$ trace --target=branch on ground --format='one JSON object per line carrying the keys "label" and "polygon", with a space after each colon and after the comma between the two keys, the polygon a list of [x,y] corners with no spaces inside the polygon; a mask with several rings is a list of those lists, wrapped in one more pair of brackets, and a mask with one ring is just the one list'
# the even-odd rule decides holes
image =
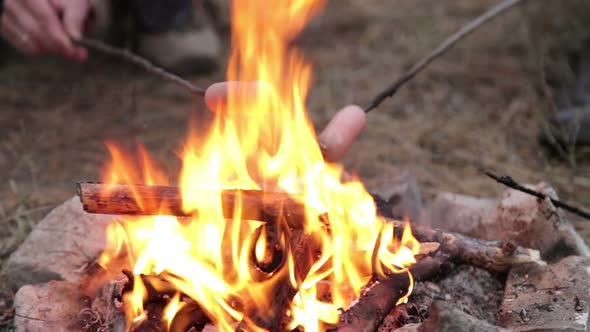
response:
{"label": "branch on ground", "polygon": [[528,194],[538,198],[542,200],[549,199],[555,207],[561,208],[586,219],[590,220],[590,212],[586,211],[582,209],[572,205],[551,197],[545,194],[538,191],[533,190],[522,185],[515,181],[512,177],[508,176],[499,176],[489,171],[485,171],[485,174],[489,177],[502,184],[508,187]]}

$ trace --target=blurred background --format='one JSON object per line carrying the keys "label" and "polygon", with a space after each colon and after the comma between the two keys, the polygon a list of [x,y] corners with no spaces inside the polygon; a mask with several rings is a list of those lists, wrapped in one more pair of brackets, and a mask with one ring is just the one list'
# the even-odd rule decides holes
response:
{"label": "blurred background", "polygon": [[[482,197],[494,197],[506,189],[484,176],[482,169],[510,175],[524,183],[548,182],[555,187],[562,199],[590,208],[590,149],[573,144],[577,127],[564,128],[558,144],[552,144],[547,130],[550,117],[564,108],[581,106],[566,98],[573,91],[590,94],[590,87],[580,88],[578,84],[585,76],[582,64],[590,36],[590,3],[584,0],[549,1],[530,1],[487,24],[429,67],[391,99],[369,114],[367,128],[343,162],[350,172],[359,174],[369,189],[407,169],[414,172],[426,200],[442,190]],[[53,207],[74,195],[76,181],[99,181],[101,169],[108,157],[104,142],[110,139],[130,148],[141,141],[172,176],[180,169],[177,153],[185,137],[189,117],[194,115],[203,129],[211,115],[200,99],[193,99],[184,91],[130,64],[91,51],[88,63],[79,64],[56,58],[25,58],[4,44],[0,56],[0,262],[16,249],[37,221]],[[363,106],[375,95],[447,36],[497,2],[489,0],[335,0],[330,2],[323,15],[315,19],[297,41],[314,64],[314,80],[308,103],[310,115],[319,131],[340,107],[351,103]],[[188,76],[198,87],[224,80],[223,66],[214,73],[204,76]],[[574,219],[577,228],[590,240],[590,222]],[[218,32],[223,36],[224,58],[230,48],[226,26]]]}

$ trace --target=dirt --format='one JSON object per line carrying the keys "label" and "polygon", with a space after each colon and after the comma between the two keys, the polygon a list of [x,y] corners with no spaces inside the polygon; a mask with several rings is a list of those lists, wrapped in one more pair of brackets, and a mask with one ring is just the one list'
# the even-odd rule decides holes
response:
{"label": "dirt", "polygon": [[[547,100],[542,97],[542,73],[538,68],[540,53],[529,18],[529,7],[514,10],[484,27],[436,62],[426,71],[368,116],[368,127],[343,162],[347,169],[360,175],[369,188],[408,167],[412,168],[427,199],[442,190],[483,197],[497,196],[503,188],[482,174],[482,168],[511,175],[518,181],[535,183],[544,180],[555,186],[562,199],[590,208],[590,171],[588,153],[583,151],[562,157],[558,152],[542,149],[537,140],[547,113]],[[125,63],[92,53],[87,64],[76,64],[55,58],[26,59],[4,47],[0,61],[0,259],[6,258],[26,236],[35,223],[54,206],[75,194],[75,181],[98,180],[108,154],[103,141],[112,140],[130,147],[141,141],[171,175],[178,173],[179,163],[176,153],[181,146],[188,118],[192,116],[204,124],[209,115],[201,100],[194,100],[183,91]],[[321,128],[339,108],[351,103],[363,105],[447,35],[497,1],[487,0],[395,0],[340,0],[331,2],[325,15],[315,20],[298,41],[315,66],[313,87],[309,99],[310,114],[317,128]],[[189,77],[200,87],[224,78],[221,71],[207,77]],[[575,226],[590,240],[590,226],[580,220]],[[563,31],[547,31],[547,38],[560,36]],[[538,10],[535,15],[555,14]]]}

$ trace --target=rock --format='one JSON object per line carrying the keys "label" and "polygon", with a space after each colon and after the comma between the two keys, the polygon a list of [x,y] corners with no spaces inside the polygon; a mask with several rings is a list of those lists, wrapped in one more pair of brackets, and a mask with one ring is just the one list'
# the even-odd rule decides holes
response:
{"label": "rock", "polygon": [[560,229],[563,236],[565,245],[572,249],[573,255],[590,257],[590,248],[584,239],[585,238],[590,238],[590,233],[584,231],[588,229],[588,220],[582,217],[567,211],[564,212],[565,218],[568,222],[563,225]]}
{"label": "rock", "polygon": [[418,330],[422,332],[505,332],[509,332],[502,328],[494,326],[484,321],[476,319],[476,318],[452,306],[452,304],[442,301],[435,301],[430,309],[429,316],[421,325]]}
{"label": "rock", "polygon": [[376,198],[380,212],[385,216],[398,219],[402,219],[406,216],[413,221],[417,221],[423,206],[422,200],[417,181],[413,172],[409,170],[406,170],[397,177],[393,178],[388,178],[378,182],[378,184],[371,186],[371,192]]}
{"label": "rock", "polygon": [[28,285],[21,288],[16,294],[14,301],[15,314],[14,323],[16,332],[43,332],[47,331],[58,332],[67,332],[75,330],[76,321],[79,313],[83,310],[85,306],[78,290],[78,285],[65,281],[51,281],[47,283],[36,285]]}
{"label": "rock", "polygon": [[579,256],[590,257],[590,250],[581,235],[579,234],[571,223],[566,222],[559,226],[559,230],[561,239],[557,244],[552,251],[547,254],[544,258],[549,262],[558,262],[561,258],[569,256]]}
{"label": "rock", "polygon": [[[528,194],[514,190],[506,190],[501,197],[496,212],[496,218],[495,222],[498,227],[498,234],[503,234],[499,240],[512,241],[522,246],[539,250],[543,256],[550,252],[561,239],[559,227],[563,222],[561,215],[554,206],[549,199],[540,200]],[[553,188],[545,183],[541,183],[535,186],[527,186],[532,189],[543,193],[557,199],[557,195]]]}
{"label": "rock", "polygon": [[397,332],[418,332],[421,325],[422,324],[417,324],[413,323],[411,324],[407,324],[397,329],[394,330]]}
{"label": "rock", "polygon": [[587,331],[590,306],[590,257],[570,256],[555,264],[544,266],[519,266],[512,269],[507,280],[505,290],[505,297],[497,316],[497,324],[513,331]]}
{"label": "rock", "polygon": [[494,276],[487,271],[469,266],[457,266],[452,274],[440,281],[438,285],[441,291],[440,298],[444,298],[453,303],[454,307],[462,311],[479,320],[485,321],[489,323],[495,323],[495,314],[499,308],[503,297],[503,284],[498,281]]}
{"label": "rock", "polygon": [[503,285],[493,276],[489,272],[468,266],[456,266],[451,269],[449,265],[449,269],[438,276],[444,278],[436,283],[431,281],[422,281],[415,283],[413,291],[407,303],[396,306],[384,319],[377,332],[397,331],[403,327],[410,331],[419,331],[421,325],[429,316],[435,301],[441,299],[453,304],[454,308],[464,313],[485,326],[495,324],[495,314],[499,308],[503,297]]}
{"label": "rock", "polygon": [[83,267],[99,255],[104,248],[106,242],[105,235],[105,229],[114,216],[88,214],[83,211],[81,203],[77,197],[73,197],[53,210],[38,224],[20,247],[7,260],[1,272],[10,286],[15,290],[26,284],[34,284],[54,280],[78,281],[82,275],[81,271]]}
{"label": "rock", "polygon": [[[556,246],[565,236],[559,228],[567,223],[560,212],[555,207],[549,199],[541,200],[522,192],[510,189],[503,193],[499,199],[482,199],[461,195],[446,193],[439,194],[435,199],[424,211],[420,218],[421,223],[427,224],[433,227],[464,234],[484,240],[491,240],[509,241],[521,246],[539,250],[543,257],[552,254]],[[541,183],[535,186],[528,186],[533,189],[544,193],[552,197],[557,197],[555,191],[545,183]]]}
{"label": "rock", "polygon": [[495,211],[498,204],[497,199],[483,199],[462,195],[450,193],[439,193],[435,198],[423,211],[420,217],[420,223],[445,230],[464,234],[483,239],[489,238],[494,234],[488,234],[489,232],[496,233],[496,228],[494,224],[495,218]]}

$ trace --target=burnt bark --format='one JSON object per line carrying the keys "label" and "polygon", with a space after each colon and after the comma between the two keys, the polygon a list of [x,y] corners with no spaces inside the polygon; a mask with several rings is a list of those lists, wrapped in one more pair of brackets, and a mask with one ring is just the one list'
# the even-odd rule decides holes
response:
{"label": "burnt bark", "polygon": [[274,287],[267,296],[272,299],[272,306],[263,308],[259,307],[254,307],[245,313],[244,318],[237,327],[236,331],[248,331],[259,330],[256,328],[263,328],[269,331],[280,331],[284,329],[282,325],[283,319],[301,285],[307,276],[318,255],[318,248],[317,237],[312,233],[307,233],[300,230],[295,230],[290,236],[290,251],[294,261],[294,269],[296,285],[292,285],[288,266],[284,265],[280,271],[272,277],[279,278],[273,282]]}
{"label": "burnt bark", "polygon": [[[440,251],[449,255],[453,261],[481,268],[490,272],[499,273],[507,273],[512,266],[528,263],[536,263],[542,265],[547,264],[541,259],[539,251],[531,249],[520,247],[511,242],[491,241],[483,241],[459,234],[434,229],[418,225],[412,226],[412,232],[415,238],[421,242],[436,242],[440,243]],[[396,231],[403,232],[404,223],[397,221],[390,221],[395,223]]]}
{"label": "burnt bark", "polygon": [[[91,213],[145,215],[169,214],[179,216],[191,215],[199,211],[184,211],[182,204],[182,198],[178,187],[160,186],[104,184],[98,183],[83,182],[78,184],[78,192],[85,211]],[[441,250],[459,262],[475,266],[491,272],[505,273],[514,265],[533,262],[543,264],[538,251],[520,247],[511,242],[501,242],[497,241],[485,242],[462,235],[416,225],[412,227],[413,235],[421,242],[439,242]],[[223,190],[221,196],[224,217],[232,218],[237,204],[241,204],[241,219],[257,220],[274,223],[283,218],[290,229],[301,229],[306,219],[305,208],[300,197],[286,193],[267,192],[256,190]],[[388,220],[395,224],[396,231],[403,232],[404,222]]]}
{"label": "burnt bark", "polygon": [[[340,321],[337,325],[326,330],[328,332],[369,332],[376,331],[383,320],[396,304],[398,300],[406,294],[410,283],[409,275],[406,273],[390,274],[387,279],[375,282],[358,301],[355,305],[341,315]],[[446,259],[440,255],[435,257],[429,257],[417,263],[410,268],[414,281],[426,280],[435,276],[440,273]]]}
{"label": "burnt bark", "polygon": [[[139,215],[160,215],[191,216],[198,213],[198,211],[188,211],[183,208],[183,202],[180,188],[172,186],[109,184],[90,182],[79,182],[76,187],[85,212],[102,214]],[[245,220],[257,220],[269,222],[277,221],[281,217],[285,218],[291,228],[301,228],[305,219],[305,208],[302,202],[302,198],[296,195],[285,193],[235,189],[236,190],[221,190],[221,196],[223,215],[227,218],[232,218],[239,203],[241,212],[240,219]],[[217,194],[213,190],[212,195]]]}

